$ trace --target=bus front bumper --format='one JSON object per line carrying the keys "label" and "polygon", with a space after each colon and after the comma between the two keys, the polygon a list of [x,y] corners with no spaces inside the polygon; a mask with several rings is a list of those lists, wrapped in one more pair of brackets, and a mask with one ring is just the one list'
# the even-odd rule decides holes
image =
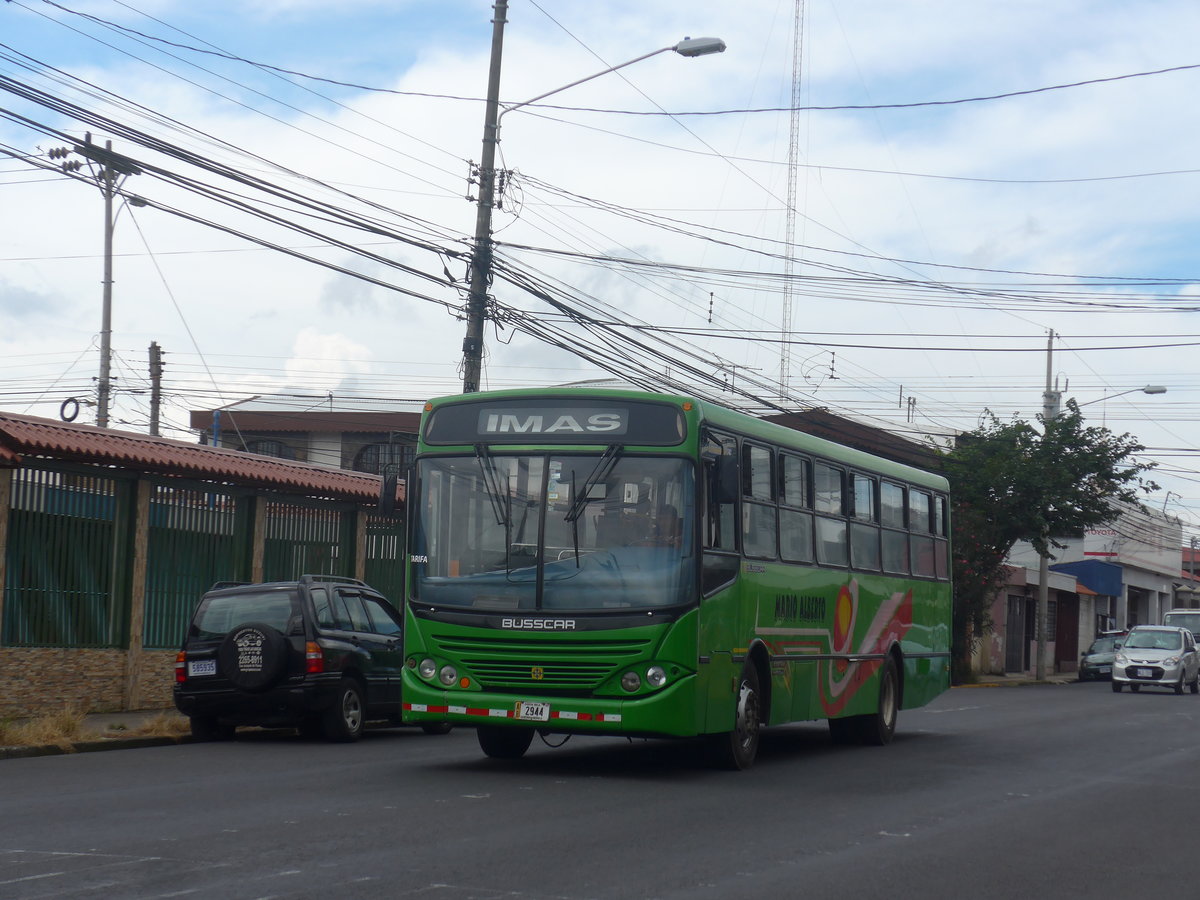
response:
{"label": "bus front bumper", "polygon": [[406,724],[446,722],[459,726],[504,725],[532,727],[552,732],[665,737],[691,737],[697,734],[693,677],[687,677],[653,694],[630,698],[585,698],[490,692],[445,690],[422,681],[406,670],[403,680],[403,719]]}

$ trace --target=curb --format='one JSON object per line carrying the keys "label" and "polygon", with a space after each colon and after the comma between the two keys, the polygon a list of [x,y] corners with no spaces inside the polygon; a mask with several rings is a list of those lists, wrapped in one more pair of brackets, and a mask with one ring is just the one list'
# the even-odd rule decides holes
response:
{"label": "curb", "polygon": [[178,737],[139,737],[85,740],[77,741],[62,745],[53,744],[49,745],[0,747],[0,759],[11,759],[61,755],[122,749],[131,749],[184,744],[193,741],[189,735]]}

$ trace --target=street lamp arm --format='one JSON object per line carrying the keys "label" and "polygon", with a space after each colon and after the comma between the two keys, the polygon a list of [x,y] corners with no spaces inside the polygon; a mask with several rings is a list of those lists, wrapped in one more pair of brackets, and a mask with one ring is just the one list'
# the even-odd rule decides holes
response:
{"label": "street lamp arm", "polygon": [[586,82],[618,70],[656,55],[673,50],[674,46],[669,46],[651,52],[588,76],[568,84],[544,93],[525,101],[512,105],[506,105],[500,112],[501,117],[506,113],[532,104],[553,95],[569,89]]}
{"label": "street lamp arm", "polygon": [[676,44],[655,50],[557,88],[520,103],[505,106],[499,113],[500,118],[506,113],[532,104],[566,90],[660,54],[672,51],[686,57],[693,57],[722,52],[727,48],[723,40],[716,38],[686,38]]}
{"label": "street lamp arm", "polygon": [[1130,389],[1114,394],[1104,396],[1104,397],[1082,403],[1076,403],[1076,407],[1081,407],[1095,403],[1102,402],[1132,393],[1139,392],[1147,394],[1162,394],[1167,392],[1167,387],[1160,385],[1147,385],[1143,387]]}

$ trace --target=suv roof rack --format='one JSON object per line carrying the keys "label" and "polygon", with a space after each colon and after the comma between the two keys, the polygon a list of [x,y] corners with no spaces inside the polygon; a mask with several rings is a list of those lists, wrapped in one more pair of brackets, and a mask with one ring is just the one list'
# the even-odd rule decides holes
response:
{"label": "suv roof rack", "polygon": [[347,583],[362,587],[369,587],[366,583],[353,577],[321,574],[314,575],[310,574],[300,576],[299,580],[301,583],[310,584],[316,582],[324,582]]}

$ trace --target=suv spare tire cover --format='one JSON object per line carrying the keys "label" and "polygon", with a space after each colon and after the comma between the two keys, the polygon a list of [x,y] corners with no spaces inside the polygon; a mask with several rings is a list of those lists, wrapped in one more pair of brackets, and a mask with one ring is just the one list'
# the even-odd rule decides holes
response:
{"label": "suv spare tire cover", "polygon": [[218,650],[219,671],[237,688],[248,691],[260,691],[268,688],[275,683],[284,672],[287,652],[287,640],[278,630],[266,624],[250,622],[237,626],[227,634]]}

